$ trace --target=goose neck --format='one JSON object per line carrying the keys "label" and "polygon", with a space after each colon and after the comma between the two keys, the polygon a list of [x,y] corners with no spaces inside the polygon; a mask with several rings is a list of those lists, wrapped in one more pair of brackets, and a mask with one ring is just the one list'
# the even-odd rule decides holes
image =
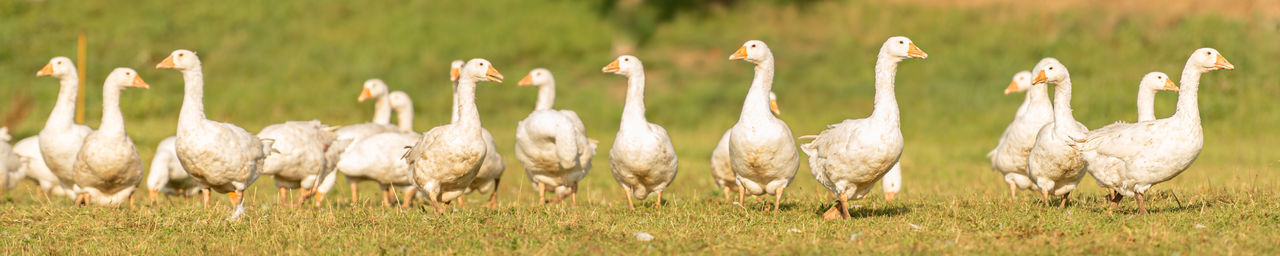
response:
{"label": "goose neck", "polygon": [[106,85],[103,90],[103,110],[102,119],[99,128],[99,132],[105,132],[113,134],[123,134],[124,130],[124,124],[119,102],[122,91],[118,86]]}
{"label": "goose neck", "polygon": [[74,120],[76,105],[76,101],[78,94],[78,88],[79,78],[74,69],[70,72],[59,79],[59,92],[53,109],[49,117],[46,122],[46,127],[69,127],[74,124]]}
{"label": "goose neck", "polygon": [[871,116],[873,119],[891,121],[896,123],[899,119],[899,109],[894,91],[897,66],[901,59],[887,55],[883,50],[878,58],[875,68],[875,85],[874,108],[873,112]]}
{"label": "goose neck", "polygon": [[1180,80],[1181,86],[1179,89],[1179,96],[1174,116],[1179,118],[1192,120],[1199,124],[1200,119],[1198,107],[1198,88],[1203,71],[1194,66],[1194,64],[1189,61],[1182,73]]}
{"label": "goose neck", "polygon": [[1137,97],[1137,111],[1138,117],[1137,121],[1139,122],[1155,120],[1154,107],[1154,99],[1156,91],[1153,89],[1143,87],[1139,89]]}
{"label": "goose neck", "polygon": [[538,92],[538,96],[535,107],[535,110],[547,110],[552,109],[555,100],[556,94],[556,85],[554,79],[539,86]]}
{"label": "goose neck", "polygon": [[205,111],[203,103],[203,74],[199,67],[193,68],[182,71],[184,82],[184,99],[180,115],[179,126],[188,125],[193,125],[200,120],[206,119]]}
{"label": "goose neck", "polygon": [[388,98],[387,93],[382,93],[376,96],[375,107],[375,111],[373,119],[373,122],[379,124],[390,124],[392,110]]}
{"label": "goose neck", "polygon": [[636,72],[640,74],[633,74],[628,77],[628,87],[621,121],[623,126],[636,125],[641,125],[648,124],[645,115],[646,110],[644,101],[645,79],[643,72]]}
{"label": "goose neck", "polygon": [[1055,93],[1053,101],[1053,108],[1055,127],[1060,127],[1056,124],[1074,122],[1073,110],[1071,108],[1072,86],[1069,76],[1055,85]]}
{"label": "goose neck", "polygon": [[401,131],[412,131],[413,129],[414,110],[413,109],[412,104],[405,104],[407,105],[397,106],[396,111],[397,115],[398,127]]}
{"label": "goose neck", "polygon": [[473,128],[477,130],[481,127],[481,123],[475,101],[476,83],[468,78],[458,80],[457,93],[458,119],[455,124],[465,128]]}
{"label": "goose neck", "polygon": [[769,94],[772,89],[772,84],[774,76],[774,64],[772,58],[767,58],[755,66],[754,78],[743,105],[742,114],[740,118],[746,118],[758,116],[764,116],[773,117],[769,104]]}

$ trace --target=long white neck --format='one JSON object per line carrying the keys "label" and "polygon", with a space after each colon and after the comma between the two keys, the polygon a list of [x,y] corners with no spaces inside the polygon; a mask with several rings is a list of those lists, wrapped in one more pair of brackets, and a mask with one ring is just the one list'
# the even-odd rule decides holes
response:
{"label": "long white neck", "polygon": [[76,100],[78,93],[78,87],[79,77],[74,69],[59,79],[60,87],[59,92],[53,109],[49,117],[46,121],[46,127],[55,127],[62,128],[69,127],[74,124],[75,111],[76,107]]}
{"label": "long white neck", "polygon": [[481,126],[481,123],[475,101],[476,83],[469,78],[460,78],[458,84],[457,89],[456,104],[458,107],[458,120],[454,124],[464,128],[473,128],[478,132]]}
{"label": "long white neck", "polygon": [[895,123],[899,121],[899,109],[894,91],[894,87],[897,65],[903,59],[889,56],[883,49],[878,56],[875,68],[875,85],[874,108],[870,118],[873,119],[887,121]]}
{"label": "long white neck", "polygon": [[1031,91],[1027,91],[1024,96],[1024,100],[1020,105],[1017,110],[1015,114],[1015,117],[1022,116],[1027,110],[1031,104],[1032,96],[1030,92]]}
{"label": "long white neck", "polygon": [[458,85],[459,85],[458,81],[453,81],[452,84],[453,93],[452,94],[451,117],[451,124],[458,122],[459,113],[458,112],[459,108],[458,89]]}
{"label": "long white neck", "polygon": [[103,91],[103,109],[102,120],[98,129],[98,132],[117,135],[124,135],[124,124],[120,107],[120,95],[122,91],[118,86],[110,85],[110,81],[109,84],[104,86]]}
{"label": "long white neck", "polygon": [[1038,109],[1051,110],[1053,107],[1048,94],[1048,86],[1045,84],[1041,84],[1037,85],[1033,85],[1032,88],[1027,91],[1026,101],[1027,107],[1025,111],[1032,111]]}
{"label": "long white neck", "polygon": [[398,128],[402,131],[412,131],[413,129],[414,110],[413,109],[412,104],[407,104],[405,105],[397,106],[396,110],[398,123]]}
{"label": "long white neck", "polygon": [[179,118],[179,131],[182,131],[181,127],[191,125],[196,125],[201,121],[206,119],[205,111],[203,103],[203,77],[201,67],[198,66],[182,71],[185,86],[184,93],[184,99]]}
{"label": "long white neck", "polygon": [[1137,109],[1138,117],[1137,121],[1139,122],[1155,120],[1154,107],[1154,98],[1156,93],[1157,93],[1155,89],[1140,86],[1137,98]]}
{"label": "long white neck", "polygon": [[549,79],[551,80],[539,86],[538,95],[537,102],[536,100],[535,110],[547,110],[552,109],[555,100],[556,94],[556,85],[554,79]]}
{"label": "long white neck", "polygon": [[648,123],[645,114],[644,92],[645,88],[645,77],[643,72],[633,72],[628,78],[628,88],[621,122],[621,126],[625,127],[630,126],[646,126]]}
{"label": "long white neck", "polygon": [[1071,123],[1075,121],[1071,107],[1072,84],[1069,76],[1056,84],[1055,91],[1055,95],[1053,101],[1054,122],[1055,128],[1067,128],[1071,127]]}
{"label": "long white neck", "polygon": [[774,76],[774,61],[772,56],[766,56],[765,60],[755,66],[755,72],[753,80],[743,105],[742,112],[740,116],[740,122],[744,119],[754,117],[762,117],[766,116],[775,118],[772,113],[770,108],[768,95],[771,91],[772,84]]}
{"label": "long white neck", "polygon": [[379,124],[390,124],[391,118],[391,112],[392,110],[386,93],[382,93],[376,96],[375,107],[375,111],[373,119],[373,122]]}
{"label": "long white neck", "polygon": [[1179,96],[1174,117],[1193,121],[1198,124],[1200,121],[1198,106],[1198,89],[1201,76],[1203,72],[1192,64],[1189,60],[1182,73],[1180,83],[1182,84],[1179,90]]}

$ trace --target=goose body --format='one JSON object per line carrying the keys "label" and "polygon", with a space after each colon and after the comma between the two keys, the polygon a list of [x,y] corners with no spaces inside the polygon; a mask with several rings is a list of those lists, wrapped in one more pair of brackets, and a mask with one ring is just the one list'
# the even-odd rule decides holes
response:
{"label": "goose body", "polygon": [[473,59],[463,66],[458,82],[459,118],[458,122],[433,128],[423,134],[421,139],[403,156],[412,168],[412,180],[416,188],[428,194],[428,201],[434,205],[439,213],[444,210],[443,203],[453,200],[466,193],[479,171],[488,151],[482,132],[479,115],[475,102],[476,81],[501,81],[502,75],[485,59]]}
{"label": "goose body", "polygon": [[656,205],[661,205],[661,194],[673,180],[678,170],[678,160],[667,131],[661,126],[648,122],[645,116],[644,93],[645,82],[644,69],[640,60],[633,56],[625,55],[619,57],[602,69],[603,72],[619,74],[628,77],[628,88],[620,126],[610,152],[610,168],[615,179],[626,192],[629,205],[634,210],[632,198],[644,200],[650,193],[657,193]]}
{"label": "goose body", "polygon": [[1116,123],[1090,132],[1080,147],[1089,165],[1089,172],[1098,178],[1100,184],[1104,184],[1120,195],[1111,197],[1113,206],[1126,196],[1137,196],[1140,211],[1146,212],[1143,195],[1151,186],[1172,179],[1187,169],[1199,155],[1203,147],[1203,129],[1200,122],[1197,100],[1200,76],[1209,71],[1235,68],[1216,49],[1202,48],[1193,52],[1182,72],[1177,109],[1172,117],[1135,123]]}
{"label": "goose body", "polygon": [[107,77],[103,90],[103,111],[101,124],[98,130],[91,132],[86,138],[77,156],[73,167],[75,182],[81,187],[85,202],[100,205],[118,205],[128,199],[132,206],[133,194],[143,175],[142,163],[133,141],[126,133],[124,122],[120,108],[120,93],[127,87],[150,88],[132,68],[117,68]]}
{"label": "goose body", "polygon": [[1028,174],[1039,189],[1043,200],[1048,204],[1050,196],[1062,196],[1060,206],[1064,208],[1069,194],[1073,191],[1086,172],[1084,168],[1086,163],[1076,148],[1076,144],[1083,141],[1088,128],[1074,119],[1070,105],[1072,92],[1072,86],[1069,73],[1064,65],[1055,59],[1049,58],[1032,72],[1036,74],[1033,84],[1049,83],[1055,85],[1055,95],[1053,99],[1053,122],[1042,127],[1037,134],[1035,142],[1028,157]]}
{"label": "goose body", "polygon": [[595,154],[595,143],[587,138],[584,124],[574,111],[553,109],[555,94],[555,80],[549,70],[540,68],[532,71],[519,82],[518,86],[535,86],[539,88],[537,102],[533,111],[517,124],[515,149],[517,158],[521,162],[534,188],[538,190],[540,202],[547,202],[542,196],[548,191],[555,193],[557,201],[567,196],[576,194],[578,184],[591,168],[591,160]]}
{"label": "goose body", "polygon": [[327,126],[316,120],[311,121],[290,121],[265,127],[256,135],[260,138],[274,141],[270,149],[273,153],[266,157],[262,170],[261,175],[271,175],[280,193],[279,201],[283,204],[286,197],[286,190],[303,188],[303,200],[310,196],[312,191],[329,171],[334,164],[330,162],[327,155],[339,153],[346,149],[350,140],[338,140],[336,134]]}
{"label": "goose body", "polygon": [[261,140],[253,134],[233,124],[208,120],[204,114],[203,93],[203,75],[199,59],[194,52],[187,50],[176,50],[156,67],[179,70],[183,75],[185,85],[183,106],[180,113],[175,144],[175,151],[182,165],[194,179],[211,189],[220,193],[228,193],[234,208],[229,219],[236,219],[244,212],[243,201],[244,192],[258,177],[271,142]]}
{"label": "goose body", "polygon": [[905,142],[900,131],[899,112],[894,92],[894,78],[898,63],[908,58],[928,58],[926,54],[905,37],[891,37],[883,45],[878,56],[875,75],[876,81],[875,106],[871,116],[863,119],[851,119],[830,126],[819,134],[811,137],[813,141],[801,147],[810,157],[810,167],[815,178],[835,195],[839,201],[837,205],[823,216],[829,219],[848,217],[847,202],[849,198],[859,199],[869,192],[873,184],[878,181],[897,164]]}
{"label": "goose body", "polygon": [[75,123],[74,119],[79,80],[75,66],[68,57],[55,57],[36,74],[40,76],[51,76],[59,79],[60,89],[53,109],[38,137],[41,155],[49,170],[63,183],[70,185],[75,192],[80,188],[75,184],[73,166],[85,138],[92,130],[87,126]]}
{"label": "goose body", "polygon": [[[1169,76],[1161,72],[1150,72],[1143,77],[1139,84],[1137,99],[1137,104],[1138,122],[1150,121],[1156,119],[1154,113],[1154,98],[1157,91],[1162,90],[1166,90],[1177,91],[1178,89]],[[1100,186],[1106,188],[1111,188],[1117,185],[1112,183],[1123,179],[1119,177],[1124,168],[1123,164],[1119,164],[1115,161],[1100,161],[1096,164],[1088,164],[1087,170],[1094,178],[1096,183]],[[1089,155],[1088,151],[1084,155]],[[1085,161],[1089,161],[1088,156]],[[1102,129],[1108,129],[1104,127]]]}
{"label": "goose body", "polygon": [[1032,85],[1032,74],[1028,71],[1016,73],[1005,93],[1025,92],[1024,100],[1015,115],[1013,120],[1004,131],[998,144],[988,155],[991,162],[992,169],[1002,174],[1004,181],[1009,187],[1011,198],[1016,196],[1016,189],[1034,189],[1034,184],[1027,173],[1027,159],[1034,144],[1037,133],[1046,125],[1053,121],[1053,107],[1048,96],[1047,88],[1044,84]]}
{"label": "goose body", "polygon": [[757,40],[752,40],[743,44],[730,58],[744,60],[755,65],[755,76],[744,102],[739,120],[730,130],[728,145],[730,164],[737,182],[740,205],[747,194],[753,195],[770,194],[776,195],[774,210],[778,209],[783,192],[793,179],[799,167],[799,154],[795,145],[795,140],[788,125],[773,115],[769,98],[772,88],[774,68],[774,56],[765,43]]}
{"label": "goose body", "polygon": [[62,196],[66,196],[70,199],[74,199],[75,195],[71,184],[62,182],[46,165],[44,161],[39,147],[38,136],[33,136],[24,139],[18,142],[13,145],[13,150],[19,159],[20,166],[17,171],[11,174],[10,181],[12,185],[16,185],[17,180],[24,178],[34,180],[40,188],[39,193],[47,198],[49,195]]}
{"label": "goose body", "polygon": [[[337,139],[350,141],[344,151],[349,150],[362,140],[373,135],[391,132],[412,132],[412,118],[413,114],[412,103],[408,102],[396,104],[391,95],[398,95],[407,101],[409,97],[404,92],[396,91],[390,93],[386,84],[382,79],[367,79],[362,85],[362,90],[357,99],[360,103],[373,98],[375,102],[373,120],[369,122],[344,126],[336,130]],[[348,184],[351,188],[351,198],[353,203],[358,201],[357,183],[370,179],[357,172],[345,172],[340,168],[335,172],[328,172],[317,189],[316,202],[322,201],[325,195],[331,191],[336,183],[338,173],[342,173],[347,179]],[[399,112],[399,122],[396,126],[390,123],[392,110]],[[360,162],[374,161],[367,159],[354,160]]]}
{"label": "goose body", "polygon": [[155,201],[160,193],[169,195],[194,196],[205,188],[187,173],[178,159],[175,150],[175,146],[176,136],[170,136],[161,141],[157,146],[156,150],[150,165],[149,173],[146,179],[146,184],[149,191],[150,200]]}
{"label": "goose body", "polygon": [[410,165],[400,158],[404,156],[405,148],[411,146],[421,138],[421,134],[413,132],[413,114],[412,101],[406,93],[399,91],[392,91],[387,97],[390,104],[397,112],[399,119],[398,131],[390,132],[385,132],[362,138],[357,142],[350,145],[346,151],[342,152],[337,163],[337,170],[345,176],[352,188],[354,202],[355,200],[356,182],[363,180],[370,180],[378,182],[383,193],[382,201],[384,206],[389,206],[392,198],[390,188],[397,187],[406,191],[406,197],[402,206],[407,206],[416,189],[412,185],[410,178]]}

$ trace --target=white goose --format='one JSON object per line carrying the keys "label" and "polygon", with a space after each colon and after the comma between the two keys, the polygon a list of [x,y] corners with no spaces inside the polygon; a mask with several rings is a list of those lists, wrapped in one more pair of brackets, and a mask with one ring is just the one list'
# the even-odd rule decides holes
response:
{"label": "white goose", "polygon": [[1209,47],[1195,50],[1186,63],[1181,76],[1181,86],[1175,114],[1169,118],[1133,123],[1117,123],[1090,132],[1085,143],[1080,145],[1092,173],[1104,170],[1116,172],[1111,175],[1099,175],[1099,183],[1108,183],[1119,195],[1111,198],[1113,208],[1125,196],[1136,196],[1140,211],[1146,213],[1143,195],[1151,186],[1171,179],[1187,169],[1201,152],[1203,145],[1203,133],[1197,102],[1200,76],[1210,71],[1235,68],[1216,50]]}
{"label": "white goose", "polygon": [[730,164],[737,181],[739,196],[739,204],[742,204],[746,194],[756,195],[771,194],[776,196],[773,211],[778,210],[785,189],[793,179],[799,167],[799,157],[792,134],[786,123],[775,117],[771,112],[768,96],[771,91],[774,71],[774,57],[767,45],[763,41],[752,40],[746,42],[728,58],[732,60],[740,59],[755,64],[755,76],[744,102],[739,120],[730,130],[729,148]]}
{"label": "white goose", "polygon": [[183,167],[177,157],[174,144],[176,140],[176,136],[170,136],[161,141],[157,146],[152,160],[150,163],[150,170],[146,180],[150,200],[154,203],[158,200],[158,195],[162,193],[169,195],[192,196],[204,191],[205,187],[191,177]]}
{"label": "white goose", "polygon": [[[1178,89],[1167,74],[1160,72],[1150,72],[1143,77],[1138,86],[1137,103],[1138,122],[1155,120],[1154,107],[1154,98],[1157,91],[1166,90],[1177,91]],[[1123,166],[1117,165],[1098,164],[1087,166],[1087,170],[1094,178],[1096,183],[1100,186],[1109,189],[1108,198],[1115,197],[1115,191],[1111,188],[1117,185],[1112,183],[1120,180],[1119,176],[1121,171],[1123,171]]]}
{"label": "white goose", "polygon": [[1042,199],[1048,204],[1050,195],[1063,197],[1059,207],[1065,207],[1070,192],[1074,190],[1085,173],[1085,161],[1080,155],[1080,151],[1075,148],[1076,144],[1083,141],[1088,128],[1074,119],[1071,107],[1072,85],[1069,72],[1065,66],[1056,59],[1047,58],[1044,65],[1040,65],[1032,72],[1037,74],[1032,84],[1055,84],[1055,95],[1053,99],[1053,122],[1041,128],[1036,137],[1036,141],[1029,154],[1027,172],[1041,192]]}
{"label": "white goose", "polygon": [[812,142],[803,145],[802,149],[810,156],[810,165],[811,171],[817,180],[837,196],[838,204],[823,215],[826,219],[848,218],[847,203],[849,198],[859,199],[869,192],[875,182],[879,180],[891,169],[898,164],[904,143],[900,128],[899,110],[894,92],[894,80],[898,63],[909,58],[927,58],[927,54],[906,37],[896,36],[888,39],[883,45],[878,55],[875,70],[875,92],[874,109],[869,117],[862,119],[851,119],[832,125],[816,136],[805,136],[800,139],[813,138]]}
{"label": "white goose", "polygon": [[[502,175],[506,167],[505,162],[498,150],[492,134],[486,128],[480,127],[487,150],[486,156],[479,171],[469,187],[466,193],[477,191],[490,194],[490,198],[486,205],[491,208],[497,206],[496,196],[498,186]],[[459,117],[460,101],[458,100],[457,85],[458,75],[462,64],[460,60],[455,60],[451,65],[451,78],[454,88],[454,97],[453,114],[451,119],[451,123],[457,123]],[[461,205],[465,203],[465,197],[459,197],[457,202]]]}
{"label": "white goose", "polygon": [[206,119],[203,101],[204,84],[201,63],[195,52],[181,49],[173,52],[155,67],[162,69],[174,69],[182,73],[185,85],[183,105],[179,117],[175,147],[179,160],[190,175],[203,185],[220,193],[228,193],[234,209],[229,219],[237,219],[244,211],[244,192],[258,177],[271,142],[261,140],[251,133],[235,125]]}
{"label": "white goose", "polygon": [[427,194],[429,200],[439,213],[444,211],[443,203],[451,201],[461,196],[469,189],[472,182],[479,171],[488,151],[482,132],[480,118],[475,102],[476,81],[492,81],[501,82],[502,76],[486,59],[472,59],[462,67],[458,81],[459,118],[458,122],[436,127],[424,133],[421,139],[403,156],[412,168],[412,180],[414,185]]}
{"label": "white goose", "polygon": [[71,187],[74,193],[78,194],[80,188],[74,183],[73,165],[85,138],[92,130],[87,126],[75,123],[74,119],[79,78],[75,66],[69,58],[63,57],[54,57],[48,64],[38,71],[37,76],[51,76],[60,79],[60,89],[53,109],[38,137],[41,156],[49,169],[63,183],[63,187]]}
{"label": "white goose", "polygon": [[290,121],[265,127],[258,134],[258,138],[273,140],[271,154],[264,159],[261,175],[272,175],[279,193],[278,198],[279,204],[286,204],[288,189],[302,189],[302,195],[296,203],[300,204],[313,194],[312,190],[330,170],[332,165],[326,156],[330,154],[340,154],[351,140],[349,139],[338,140],[333,128],[328,127],[317,120],[310,121]]}
{"label": "white goose", "polygon": [[[348,150],[363,139],[376,134],[391,132],[412,132],[412,105],[402,108],[395,106],[390,98],[391,94],[385,82],[376,78],[365,81],[362,86],[362,90],[357,99],[360,103],[371,98],[375,100],[374,116],[372,122],[363,123],[344,126],[335,131],[338,136],[337,140],[350,140],[348,147],[343,151]],[[336,183],[337,175],[341,170],[337,172],[330,172],[326,174],[318,188],[315,202],[321,202],[327,193],[331,191]],[[353,204],[358,201],[358,193],[357,184],[368,179],[358,173],[343,173],[346,178],[351,191],[351,200]],[[398,127],[390,124],[391,115],[393,109],[401,112]],[[406,110],[409,118],[405,119]]]}
{"label": "white goose", "polygon": [[[710,160],[710,171],[716,185],[722,189],[722,193],[726,201],[730,200],[730,192],[740,190],[730,162],[728,143],[732,127],[722,135],[722,136],[713,151]],[[776,115],[781,115],[776,100],[776,95],[772,92],[769,93],[770,110]]]}
{"label": "white goose", "polygon": [[120,107],[120,95],[123,90],[130,87],[148,89],[149,87],[134,69],[126,68],[115,68],[106,79],[103,88],[103,112],[98,130],[91,132],[85,139],[74,164],[73,169],[76,182],[81,188],[82,202],[100,205],[119,205],[127,199],[132,208],[135,190],[143,174],[142,162],[132,139],[126,134],[124,122]]}
{"label": "white goose", "polygon": [[421,138],[421,134],[413,132],[413,115],[412,102],[408,95],[400,91],[394,91],[388,95],[389,102],[397,111],[401,131],[380,133],[362,139],[358,142],[351,145],[348,150],[342,153],[337,164],[337,170],[348,177],[348,181],[353,183],[357,180],[372,180],[378,182],[383,193],[382,202],[384,206],[390,206],[393,195],[392,187],[398,187],[405,191],[405,197],[400,206],[408,206],[416,190],[412,185],[410,178],[410,165],[401,159],[405,152],[404,148],[412,145]]}
{"label": "white goose", "polygon": [[674,178],[678,170],[678,160],[667,131],[661,126],[648,122],[645,116],[644,94],[645,80],[644,68],[640,60],[634,56],[624,55],[617,58],[602,69],[603,72],[627,76],[628,86],[620,127],[610,152],[610,165],[614,178],[626,192],[629,208],[634,209],[632,197],[643,200],[651,193],[657,193],[656,206],[660,206],[662,193]]}
{"label": "white goose", "polygon": [[[44,161],[39,147],[38,136],[33,136],[24,139],[14,144],[13,151],[18,157],[21,164],[18,171],[12,174],[17,177],[21,177],[33,180],[40,187],[37,196],[49,199],[50,195],[57,196],[65,196],[69,199],[74,199],[74,192],[72,186],[67,183],[63,183],[46,165]],[[16,183],[16,181],[12,180],[10,182]]]}
{"label": "white goose", "polygon": [[[1000,173],[1009,188],[1010,198],[1015,198],[1017,189],[1034,189],[1034,184],[1027,174],[1027,159],[1034,144],[1036,136],[1040,129],[1053,121],[1053,107],[1048,96],[1047,86],[1042,84],[1032,85],[1033,75],[1028,71],[1023,71],[1014,75],[1012,81],[1004,91],[1005,95],[1016,92],[1026,92],[1025,99],[1015,114],[1014,119],[1006,128],[998,144],[987,156],[991,161],[992,169]],[[1037,67],[1047,63],[1047,58],[1039,63]]]}
{"label": "white goose", "polygon": [[538,86],[538,96],[534,111],[517,124],[515,151],[535,189],[539,192],[539,202],[549,202],[543,196],[548,189],[558,196],[552,200],[559,201],[570,195],[576,203],[577,184],[591,168],[591,160],[595,154],[595,144],[587,138],[584,125],[575,111],[552,109],[557,91],[554,78],[549,70],[542,68],[532,70],[518,82],[518,86]]}
{"label": "white goose", "polygon": [[6,192],[14,188],[24,175],[20,173],[22,161],[14,151],[14,147],[8,143],[12,138],[8,131],[8,127],[0,127],[0,193]]}

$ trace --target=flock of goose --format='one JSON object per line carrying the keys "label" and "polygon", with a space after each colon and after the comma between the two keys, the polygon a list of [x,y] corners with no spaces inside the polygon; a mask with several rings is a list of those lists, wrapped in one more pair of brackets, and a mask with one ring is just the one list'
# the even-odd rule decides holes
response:
{"label": "flock of goose", "polygon": [[[502,82],[503,76],[488,60],[454,61],[451,70],[453,101],[451,122],[420,133],[414,131],[412,102],[404,91],[390,91],[383,80],[366,80],[357,101],[375,100],[375,113],[372,122],[333,127],[317,121],[292,121],[270,125],[255,135],[233,124],[209,120],[204,113],[202,64],[194,51],[176,49],[155,68],[179,70],[186,86],[176,134],[159,143],[146,182],[152,201],[160,194],[201,195],[207,207],[211,191],[228,194],[233,206],[232,219],[243,214],[244,191],[262,175],[272,176],[282,204],[320,203],[335,184],[338,172],[347,177],[353,202],[358,200],[357,182],[372,181],[380,184],[383,205],[406,205],[421,196],[438,212],[472,191],[491,194],[487,206],[496,206],[496,190],[506,167],[490,132],[483,128],[475,100],[477,82]],[[1142,195],[1154,184],[1169,180],[1187,168],[1198,155],[1204,143],[1196,99],[1201,73],[1234,67],[1213,48],[1194,50],[1182,73],[1180,89],[1165,73],[1151,72],[1139,84],[1137,123],[1118,122],[1092,131],[1074,119],[1070,106],[1072,83],[1066,66],[1054,58],[1044,58],[1031,71],[1018,72],[1004,93],[1025,92],[1027,96],[995,148],[988,154],[993,168],[1002,174],[1013,196],[1019,188],[1037,190],[1048,205],[1050,196],[1062,196],[1061,206],[1087,172],[1111,192],[1112,209],[1125,196],[1136,197],[1141,211],[1146,212]],[[735,191],[740,207],[746,195],[773,195],[775,212],[799,168],[801,151],[808,155],[811,172],[836,198],[836,204],[822,216],[829,219],[849,218],[849,199],[862,199],[881,178],[889,201],[901,185],[900,157],[905,142],[900,129],[900,113],[893,88],[898,62],[929,56],[906,37],[891,37],[881,46],[875,67],[874,111],[868,117],[831,124],[819,134],[797,137],[810,142],[798,146],[787,124],[775,116],[780,113],[772,87],[775,58],[766,43],[756,40],[748,41],[728,58],[754,64],[755,74],[737,123],[724,133],[711,156],[711,175],[728,200]],[[0,167],[7,169],[6,185],[22,179],[36,180],[42,197],[67,196],[79,204],[109,205],[132,204],[136,188],[143,178],[142,161],[126,131],[119,104],[120,93],[128,88],[149,88],[133,68],[114,69],[104,83],[102,121],[97,130],[73,122],[78,76],[70,58],[55,57],[36,74],[60,79],[58,99],[41,133],[9,147],[7,130],[0,128]],[[578,184],[589,171],[599,141],[587,137],[584,124],[574,111],[553,108],[556,84],[549,69],[533,69],[517,85],[538,87],[536,107],[517,127],[514,151],[543,203],[577,198]],[[655,196],[654,205],[661,206],[663,192],[676,176],[678,159],[666,129],[645,119],[645,70],[639,58],[624,54],[601,70],[626,77],[628,86],[619,130],[609,152],[610,172],[627,195],[628,205],[634,210],[634,200]],[[1157,120],[1152,112],[1154,95],[1159,89],[1180,92],[1174,116]],[[302,189],[296,201],[289,198],[289,189]],[[398,115],[398,125],[390,124],[393,109]],[[1048,97],[1048,85],[1055,86],[1053,101]]]}

